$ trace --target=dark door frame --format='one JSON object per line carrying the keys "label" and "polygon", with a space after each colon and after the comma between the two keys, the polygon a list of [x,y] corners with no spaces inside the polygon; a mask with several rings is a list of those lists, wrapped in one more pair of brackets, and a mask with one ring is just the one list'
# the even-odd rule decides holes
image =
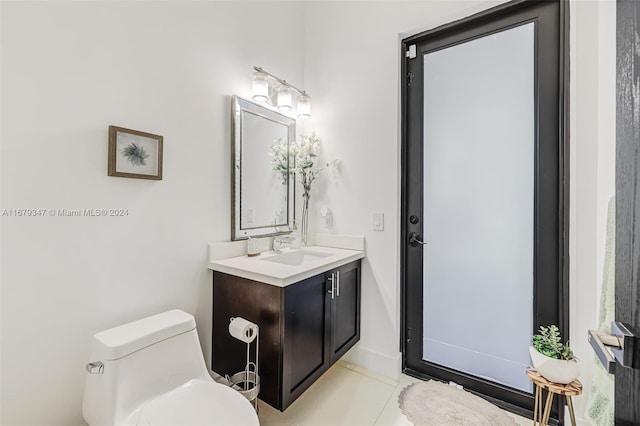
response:
{"label": "dark door frame", "polygon": [[[409,121],[421,123],[420,107],[416,108],[422,100],[410,99],[409,86],[415,81],[423,77],[414,71],[415,67],[405,55],[411,45],[430,40],[448,47],[447,40],[453,34],[464,39],[479,37],[478,28],[490,27],[495,20],[522,13],[542,3],[557,5],[559,14],[559,54],[557,58],[558,98],[558,116],[553,118],[558,124],[557,144],[556,193],[557,213],[553,220],[557,229],[557,238],[555,242],[535,240],[537,245],[551,245],[557,256],[553,262],[557,267],[551,273],[554,282],[553,286],[546,285],[543,279],[545,272],[536,267],[537,279],[534,300],[534,331],[541,325],[557,323],[564,338],[569,339],[569,246],[569,124],[569,5],[567,0],[534,1],[530,0],[516,0],[471,16],[404,39],[401,51],[402,98],[401,207],[401,314],[400,346],[402,354],[402,368],[405,373],[422,378],[433,378],[429,374],[415,369],[407,363],[407,344],[422,332],[409,330],[410,320],[407,315],[407,306],[412,295],[408,286],[412,275],[414,282],[417,272],[409,270],[406,265],[410,248],[407,243],[410,231],[421,230],[422,226],[409,220],[416,213],[408,208],[409,189],[421,184],[422,176],[409,176],[406,170],[409,159],[418,154],[411,150],[410,141],[421,137],[419,126],[409,127]],[[534,402],[532,395],[455,371],[445,371],[446,380],[454,380],[504,408],[526,415],[532,415]],[[553,404],[560,409],[551,413],[555,419],[563,419],[563,404]],[[544,287],[542,294],[550,298],[542,301],[540,287]],[[423,217],[420,210],[418,218]]]}
{"label": "dark door frame", "polygon": [[[640,3],[634,0],[617,0],[616,55],[616,88],[616,212],[615,255],[615,319],[629,325],[634,333],[640,333],[640,259],[638,255],[640,210],[640,112],[635,107],[634,87],[640,76],[640,56],[638,52],[638,42],[640,19]],[[615,425],[640,425],[640,370],[622,367],[617,365],[615,375]]]}

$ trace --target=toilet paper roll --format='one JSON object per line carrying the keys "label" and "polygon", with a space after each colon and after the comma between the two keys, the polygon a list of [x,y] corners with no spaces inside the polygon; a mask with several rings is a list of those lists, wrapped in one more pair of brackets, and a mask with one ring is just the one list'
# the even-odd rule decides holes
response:
{"label": "toilet paper roll", "polygon": [[243,318],[239,317],[231,318],[229,326],[229,332],[231,336],[237,339],[246,343],[251,343],[255,338],[257,334],[258,329],[257,325]]}

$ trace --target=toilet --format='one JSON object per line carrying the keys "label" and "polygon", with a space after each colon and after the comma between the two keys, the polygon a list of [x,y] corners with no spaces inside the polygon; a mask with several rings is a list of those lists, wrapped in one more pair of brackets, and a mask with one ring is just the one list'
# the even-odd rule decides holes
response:
{"label": "toilet", "polygon": [[243,396],[229,387],[214,381],[209,374],[204,361],[193,316],[180,310],[172,310],[97,333],[93,336],[91,361],[86,367],[87,371],[82,410],[84,418],[89,425],[186,425],[260,425],[252,404]]}

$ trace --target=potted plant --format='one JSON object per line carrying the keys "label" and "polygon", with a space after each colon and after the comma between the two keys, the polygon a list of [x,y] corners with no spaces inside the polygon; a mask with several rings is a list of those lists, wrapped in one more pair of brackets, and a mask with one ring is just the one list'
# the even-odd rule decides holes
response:
{"label": "potted plant", "polygon": [[532,341],[533,345],[529,349],[534,368],[544,377],[549,381],[562,384],[568,384],[577,378],[580,372],[576,357],[567,343],[562,343],[558,327],[554,325],[550,325],[549,327],[541,326],[539,334],[534,335]]}

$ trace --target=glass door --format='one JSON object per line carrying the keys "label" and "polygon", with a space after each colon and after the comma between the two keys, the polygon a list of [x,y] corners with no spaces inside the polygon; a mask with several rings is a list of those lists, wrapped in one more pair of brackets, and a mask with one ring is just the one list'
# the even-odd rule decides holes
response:
{"label": "glass door", "polygon": [[416,376],[456,382],[504,406],[523,412],[533,409],[532,386],[524,371],[530,363],[528,350],[533,332],[541,325],[558,324],[564,337],[568,334],[567,286],[565,256],[566,251],[563,117],[564,73],[560,1],[542,2],[512,2],[472,17],[404,40],[403,70],[406,76],[403,92],[402,236],[403,300],[403,371]]}

